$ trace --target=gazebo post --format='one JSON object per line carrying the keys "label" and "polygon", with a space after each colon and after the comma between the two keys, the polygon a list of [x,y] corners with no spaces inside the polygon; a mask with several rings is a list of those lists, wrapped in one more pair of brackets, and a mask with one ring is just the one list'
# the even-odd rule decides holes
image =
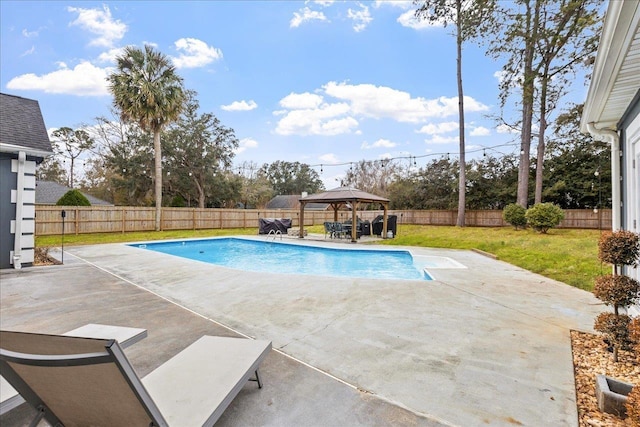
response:
{"label": "gazebo post", "polygon": [[357,242],[357,231],[356,227],[357,225],[356,221],[357,217],[357,203],[355,200],[351,202],[352,209],[351,238],[352,243],[353,242]]}
{"label": "gazebo post", "polygon": [[382,238],[385,239],[387,238],[387,234],[388,216],[388,207],[386,203],[383,203],[383,221]]}
{"label": "gazebo post", "polygon": [[304,238],[304,210],[306,203],[307,202],[300,202],[299,229],[299,238],[302,239]]}

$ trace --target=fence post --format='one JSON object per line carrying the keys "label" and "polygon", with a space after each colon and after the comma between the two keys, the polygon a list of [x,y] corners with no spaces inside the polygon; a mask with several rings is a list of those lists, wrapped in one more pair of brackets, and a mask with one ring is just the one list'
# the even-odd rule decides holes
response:
{"label": "fence post", "polygon": [[195,230],[196,230],[196,208],[193,208],[192,215],[192,229]]}
{"label": "fence post", "polygon": [[125,222],[126,211],[124,207],[122,207],[121,212],[122,224],[122,228],[121,226],[122,231],[121,231],[124,235],[126,226],[125,224],[126,220]]}
{"label": "fence post", "polygon": [[77,207],[74,211],[75,213],[74,223],[75,229],[75,234],[78,235],[79,233],[79,212]]}

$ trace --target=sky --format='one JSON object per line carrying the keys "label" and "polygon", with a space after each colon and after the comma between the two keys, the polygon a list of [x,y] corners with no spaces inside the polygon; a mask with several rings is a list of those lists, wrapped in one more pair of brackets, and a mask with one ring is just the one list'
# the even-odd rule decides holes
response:
{"label": "sky", "polygon": [[[233,128],[240,143],[233,162],[236,166],[249,160],[260,165],[278,160],[311,164],[328,189],[337,187],[352,162],[393,158],[419,167],[448,153],[455,159],[459,151],[455,40],[450,28],[415,20],[412,1],[176,1],[78,2],[1,0],[0,5],[0,81],[2,93],[38,100],[49,131],[65,126],[74,128],[94,124],[97,116],[108,116],[113,101],[105,82],[124,46],[150,44],[171,59],[186,88],[197,91],[202,113],[214,113],[224,126]],[[487,155],[519,152],[518,137],[491,118],[500,115],[498,84],[502,62],[486,56],[481,48],[467,42],[463,52],[463,79],[465,95],[466,159]],[[571,94],[578,103],[586,98],[586,87],[580,83]],[[516,112],[506,110],[507,119],[517,118]]]}

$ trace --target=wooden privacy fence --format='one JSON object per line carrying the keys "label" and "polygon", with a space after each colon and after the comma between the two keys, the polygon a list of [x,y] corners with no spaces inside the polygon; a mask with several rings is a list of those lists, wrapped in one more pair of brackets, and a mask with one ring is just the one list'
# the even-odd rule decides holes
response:
{"label": "wooden privacy fence", "polygon": [[[114,232],[153,231],[155,227],[155,207],[96,206],[84,207],[69,207],[42,205],[36,205],[36,235],[57,235],[64,233],[72,234]],[[182,230],[244,228],[257,228],[259,218],[291,218],[293,227],[299,227],[299,210],[221,209],[176,208],[166,207],[162,209],[161,226],[162,230]],[[389,210],[388,215],[396,215],[398,224],[433,225],[455,225],[457,217],[457,210]],[[611,229],[611,210],[565,210],[565,217],[559,228]],[[498,210],[466,211],[466,226],[495,227],[508,226],[502,218],[502,211]],[[321,224],[326,221],[333,221],[333,211],[316,211],[306,210],[304,217],[306,226]],[[383,211],[361,211],[357,214],[361,219],[371,221],[378,215],[382,215]],[[346,221],[352,217],[348,211],[339,211],[338,216],[339,221]],[[62,217],[63,209],[66,216]]]}

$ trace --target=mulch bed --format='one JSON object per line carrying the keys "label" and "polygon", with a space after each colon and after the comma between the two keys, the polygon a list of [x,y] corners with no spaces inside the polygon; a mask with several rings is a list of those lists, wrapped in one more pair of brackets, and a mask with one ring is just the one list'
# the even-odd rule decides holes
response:
{"label": "mulch bed", "polygon": [[610,414],[600,412],[598,408],[595,393],[595,374],[604,374],[634,384],[640,384],[640,363],[634,354],[623,350],[619,351],[619,361],[614,363],[611,354],[603,340],[602,336],[582,332],[572,331],[571,334],[578,415],[580,427],[630,427],[632,423]]}
{"label": "mulch bed", "polygon": [[60,265],[61,262],[52,257],[48,253],[48,248],[35,248],[34,255],[34,260],[33,265]]}

